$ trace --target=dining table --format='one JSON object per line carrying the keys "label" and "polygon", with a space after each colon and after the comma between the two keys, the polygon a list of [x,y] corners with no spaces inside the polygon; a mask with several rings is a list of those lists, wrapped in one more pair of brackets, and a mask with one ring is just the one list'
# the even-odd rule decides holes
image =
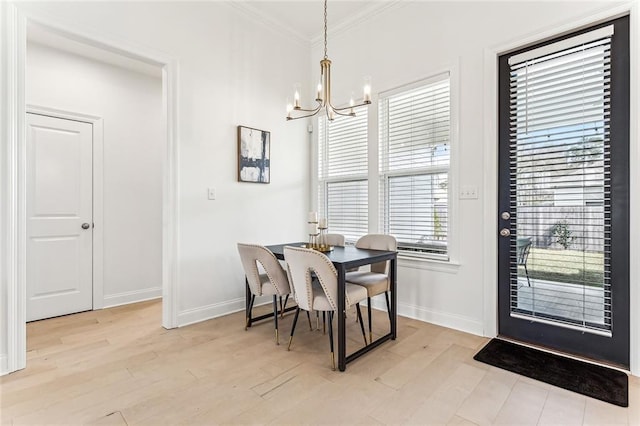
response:
{"label": "dining table", "polygon": [[[345,371],[346,364],[373,350],[388,340],[395,340],[397,336],[397,251],[380,250],[356,248],[355,246],[336,246],[324,253],[333,264],[337,272],[338,300],[338,309],[337,324],[338,370]],[[351,354],[346,354],[346,303],[345,299],[346,277],[347,271],[363,266],[385,261],[390,261],[389,271],[391,300],[390,307],[390,331]],[[293,242],[283,244],[267,245],[266,248],[272,252],[278,260],[284,260],[284,247],[289,246],[297,247],[306,246],[305,242]]]}

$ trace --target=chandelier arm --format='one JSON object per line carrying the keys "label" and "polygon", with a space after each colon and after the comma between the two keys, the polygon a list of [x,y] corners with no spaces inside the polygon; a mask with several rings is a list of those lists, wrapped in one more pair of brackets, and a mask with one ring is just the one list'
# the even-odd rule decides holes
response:
{"label": "chandelier arm", "polygon": [[318,101],[318,105],[316,108],[312,109],[307,109],[299,107],[297,107],[293,108],[292,112],[298,111],[305,112],[319,112],[322,107],[322,102]]}
{"label": "chandelier arm", "polygon": [[298,116],[287,116],[286,119],[287,121],[300,119],[303,118],[311,117],[317,114],[321,110],[322,106],[321,104],[319,107],[314,110],[305,110],[301,109],[295,110],[293,111],[300,111],[309,112],[309,114],[302,115]]}
{"label": "chandelier arm", "polygon": [[371,104],[371,101],[366,101],[359,104],[354,104],[353,106],[349,106],[340,108],[337,108],[332,106],[333,110],[337,112],[339,111],[343,111],[348,110],[359,107],[369,105]]}
{"label": "chandelier arm", "polygon": [[341,116],[352,117],[356,115],[355,112],[353,112],[345,113],[335,109],[333,109],[333,112],[336,114]]}

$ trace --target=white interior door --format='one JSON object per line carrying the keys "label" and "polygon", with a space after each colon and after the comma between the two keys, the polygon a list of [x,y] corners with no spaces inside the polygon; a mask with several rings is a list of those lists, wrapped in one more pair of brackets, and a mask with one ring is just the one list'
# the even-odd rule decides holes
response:
{"label": "white interior door", "polygon": [[34,114],[27,114],[27,243],[27,322],[92,309],[92,124]]}

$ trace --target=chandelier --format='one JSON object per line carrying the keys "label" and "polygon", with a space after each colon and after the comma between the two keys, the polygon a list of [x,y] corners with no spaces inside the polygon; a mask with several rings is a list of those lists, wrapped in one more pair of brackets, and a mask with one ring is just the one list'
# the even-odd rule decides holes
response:
{"label": "chandelier", "polygon": [[363,93],[363,102],[356,105],[352,96],[348,107],[336,108],[331,102],[331,62],[327,55],[327,0],[324,0],[324,57],[320,62],[320,81],[317,88],[316,102],[319,104],[314,108],[308,109],[300,107],[300,90],[299,85],[295,86],[293,103],[287,101],[287,120],[292,120],[314,116],[324,110],[329,120],[332,121],[336,115],[345,116],[356,116],[354,108],[371,104],[371,85],[370,78],[365,77]]}

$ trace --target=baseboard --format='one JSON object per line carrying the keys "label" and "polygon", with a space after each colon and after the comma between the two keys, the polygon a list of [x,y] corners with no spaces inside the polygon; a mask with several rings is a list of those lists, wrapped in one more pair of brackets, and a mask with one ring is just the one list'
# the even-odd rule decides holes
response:
{"label": "baseboard", "polygon": [[154,299],[162,297],[162,287],[155,287],[146,289],[133,291],[110,295],[105,295],[103,301],[103,308],[108,308],[123,305]]}
{"label": "baseboard", "polygon": [[0,354],[0,377],[9,373],[8,362],[8,358],[7,354]]}
{"label": "baseboard", "polygon": [[[483,329],[483,324],[481,320],[471,318],[453,314],[434,311],[413,305],[398,303],[398,315],[461,331],[477,335],[482,335]],[[241,311],[245,309],[245,298],[239,298],[233,300],[205,306],[178,313],[178,327],[184,326]],[[383,298],[372,298],[372,308],[380,310],[386,311],[386,304]]]}
{"label": "baseboard", "polygon": [[[460,331],[482,336],[483,330],[483,322],[473,318],[442,312],[431,310],[426,308],[408,304],[398,303],[398,315],[453,329]],[[372,299],[372,308],[386,311],[386,303],[383,297]]]}
{"label": "baseboard", "polygon": [[236,312],[245,310],[246,303],[244,297],[240,298],[196,308],[178,313],[178,317],[177,325],[180,327],[199,322],[215,318]]}

